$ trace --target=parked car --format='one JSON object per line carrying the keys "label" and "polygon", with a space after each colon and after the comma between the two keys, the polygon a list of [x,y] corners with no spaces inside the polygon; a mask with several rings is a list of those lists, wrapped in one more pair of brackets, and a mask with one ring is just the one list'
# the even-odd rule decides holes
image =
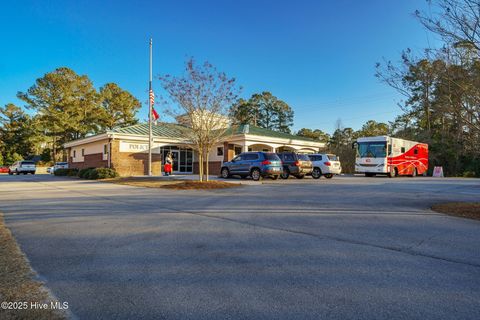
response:
{"label": "parked car", "polygon": [[21,160],[23,161],[18,161],[9,167],[9,169],[8,173],[11,175],[15,174],[19,175],[21,173],[25,174],[32,173],[30,174],[35,174],[36,168],[36,166],[34,162],[29,160]]}
{"label": "parked car", "polygon": [[290,175],[292,175],[299,179],[303,178],[307,175],[311,174],[313,169],[312,163],[306,154],[300,154],[293,152],[283,152],[278,154],[282,162],[283,166],[283,171],[281,175],[281,179],[288,179]]}
{"label": "parked car", "polygon": [[336,174],[340,174],[342,169],[339,157],[333,154],[309,154],[308,156],[312,162],[313,166],[313,169],[311,174],[314,179],[319,179],[322,175],[329,179],[333,177]]}
{"label": "parked car", "polygon": [[67,169],[69,168],[68,163],[69,162],[56,162],[54,165],[54,171],[58,169]]}
{"label": "parked car", "polygon": [[221,175],[223,178],[227,178],[233,175],[237,175],[243,177],[251,176],[253,180],[257,181],[264,177],[270,177],[275,180],[277,179],[282,172],[282,166],[280,158],[275,153],[263,152],[245,152],[237,156],[228,162],[223,163],[221,170]]}
{"label": "parked car", "polygon": [[0,166],[0,173],[7,173],[9,172],[9,168],[6,166]]}
{"label": "parked car", "polygon": [[47,169],[47,173],[53,174],[57,169],[69,169],[68,162],[57,162],[53,165],[55,166],[49,167]]}

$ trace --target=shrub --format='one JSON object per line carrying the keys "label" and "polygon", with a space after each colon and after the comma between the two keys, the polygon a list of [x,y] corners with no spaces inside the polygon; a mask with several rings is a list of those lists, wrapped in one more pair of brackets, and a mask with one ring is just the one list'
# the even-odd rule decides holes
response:
{"label": "shrub", "polygon": [[476,173],[473,171],[464,171],[463,176],[464,177],[471,178],[476,177]]}
{"label": "shrub", "polygon": [[68,170],[67,172],[67,176],[77,176],[79,171],[78,168],[69,168],[71,169],[66,169]]}
{"label": "shrub", "polygon": [[67,174],[67,170],[69,169],[57,169],[54,171],[54,175],[57,176],[66,176]]}
{"label": "shrub", "polygon": [[78,169],[76,168],[70,168],[68,169],[57,169],[54,171],[54,175],[59,176],[76,176],[78,172]]}
{"label": "shrub", "polygon": [[89,179],[95,180],[100,179],[105,179],[118,177],[118,173],[114,170],[109,168],[95,168],[97,169],[93,169],[89,174],[88,180]]}
{"label": "shrub", "polygon": [[78,177],[85,179],[88,179],[88,177],[91,171],[95,169],[96,168],[91,167],[90,168],[86,168],[79,170],[78,175]]}

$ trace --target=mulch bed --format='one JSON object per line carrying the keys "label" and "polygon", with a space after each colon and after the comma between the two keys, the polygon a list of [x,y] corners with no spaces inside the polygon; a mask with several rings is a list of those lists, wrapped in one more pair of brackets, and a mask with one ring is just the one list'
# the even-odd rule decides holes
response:
{"label": "mulch bed", "polygon": [[219,181],[206,181],[202,182],[198,181],[184,181],[177,183],[164,185],[162,188],[170,189],[185,190],[190,190],[194,189],[198,190],[219,189],[238,187],[242,184],[231,183]]}
{"label": "mulch bed", "polygon": [[431,209],[438,212],[443,213],[454,216],[471,219],[480,220],[480,202],[453,202],[449,203],[446,203],[434,205]]}
{"label": "mulch bed", "polygon": [[156,188],[160,188],[180,190],[205,190],[220,189],[237,187],[242,186],[241,184],[224,182],[222,181],[204,181],[204,182],[188,180],[165,180],[157,178],[145,177],[122,177],[124,178],[106,179],[101,181],[125,185],[140,187]]}

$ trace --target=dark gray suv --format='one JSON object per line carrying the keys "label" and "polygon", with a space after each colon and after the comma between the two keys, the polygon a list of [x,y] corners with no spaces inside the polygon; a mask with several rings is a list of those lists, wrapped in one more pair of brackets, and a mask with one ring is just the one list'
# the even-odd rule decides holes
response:
{"label": "dark gray suv", "polygon": [[283,171],[281,175],[281,179],[288,179],[289,176],[292,175],[299,179],[305,178],[305,175],[309,175],[312,173],[313,167],[312,163],[307,155],[303,154],[298,154],[294,152],[283,152],[278,154],[283,164]]}
{"label": "dark gray suv", "polygon": [[263,177],[270,177],[275,180],[277,179],[282,172],[282,164],[279,157],[275,153],[263,152],[245,152],[238,155],[230,161],[223,163],[221,170],[221,175],[223,178],[227,178],[233,175],[237,175],[244,178],[250,176],[256,181],[260,180]]}

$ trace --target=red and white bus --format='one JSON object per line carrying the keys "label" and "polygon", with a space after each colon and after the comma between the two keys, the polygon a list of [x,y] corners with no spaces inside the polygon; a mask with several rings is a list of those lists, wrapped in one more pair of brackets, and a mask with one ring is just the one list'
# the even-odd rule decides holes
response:
{"label": "red and white bus", "polygon": [[358,173],[363,173],[367,176],[373,176],[377,174],[385,174],[391,177],[402,175],[406,175],[413,176],[425,174],[428,168],[428,146],[427,144],[386,136],[377,136],[375,137],[366,137],[358,138],[354,145],[356,152],[355,171]]}

